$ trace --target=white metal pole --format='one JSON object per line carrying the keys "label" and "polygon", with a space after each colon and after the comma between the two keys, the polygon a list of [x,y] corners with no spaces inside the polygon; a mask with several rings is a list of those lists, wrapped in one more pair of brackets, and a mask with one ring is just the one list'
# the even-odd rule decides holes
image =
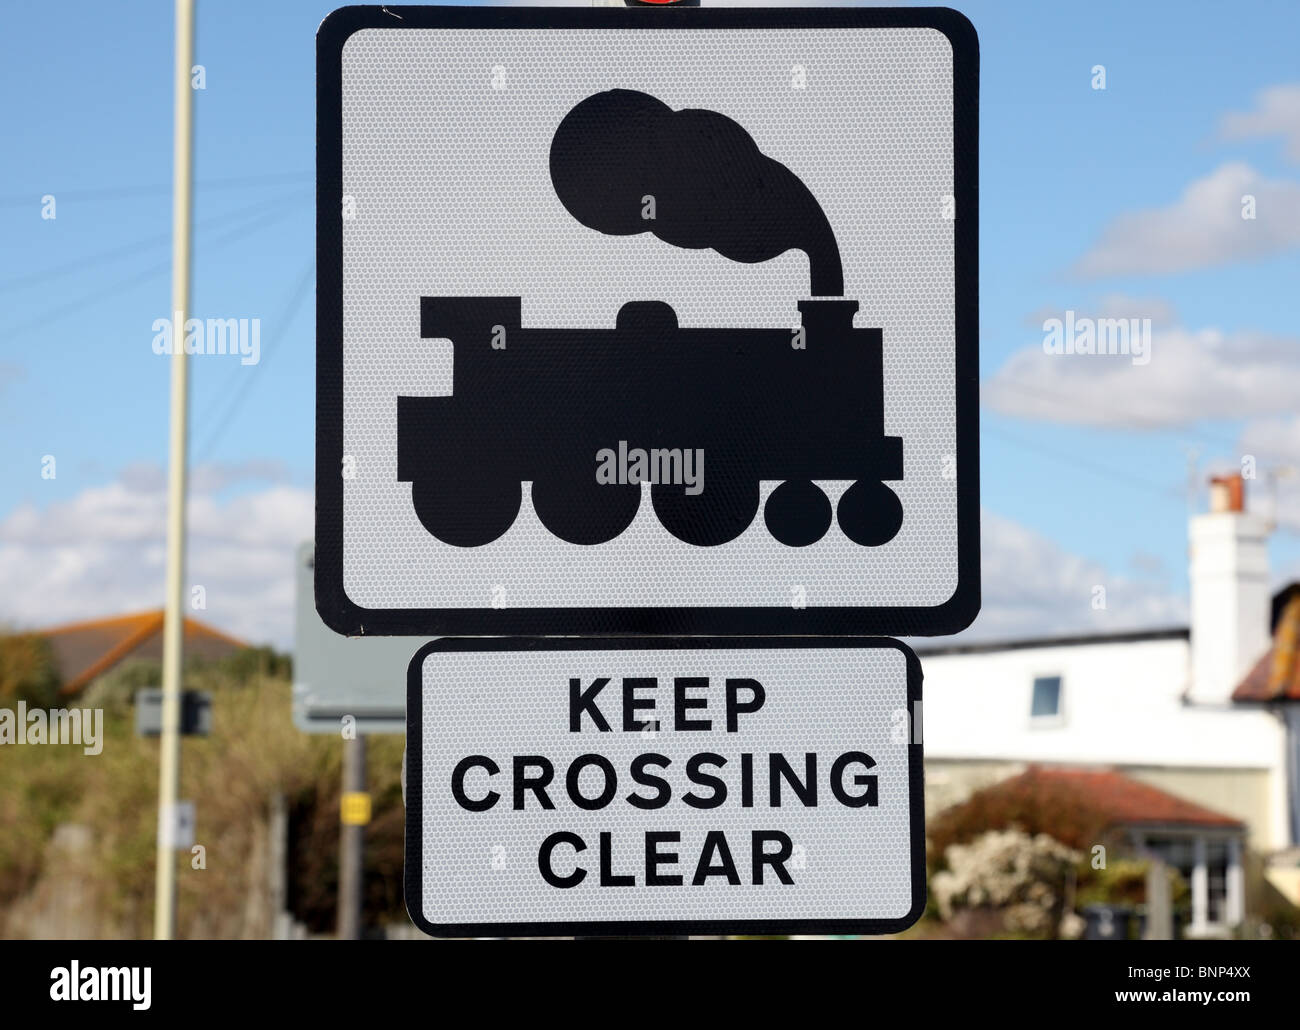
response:
{"label": "white metal pole", "polygon": [[185,519],[187,487],[187,419],[188,373],[184,345],[184,326],[189,306],[192,204],[192,92],[190,79],[193,60],[194,0],[176,0],[175,12],[173,241],[172,264],[172,334],[166,572],[162,683],[163,689],[154,937],[160,940],[171,940],[175,930],[176,857],[173,838],[174,811],[179,780],[181,678],[183,658]]}

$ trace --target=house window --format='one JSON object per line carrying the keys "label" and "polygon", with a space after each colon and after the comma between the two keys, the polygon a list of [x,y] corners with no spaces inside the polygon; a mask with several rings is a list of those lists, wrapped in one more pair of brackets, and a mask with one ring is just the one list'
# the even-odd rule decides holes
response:
{"label": "house window", "polygon": [[1062,681],[1060,676],[1042,676],[1034,678],[1031,702],[1031,720],[1037,722],[1060,722],[1062,718]]}

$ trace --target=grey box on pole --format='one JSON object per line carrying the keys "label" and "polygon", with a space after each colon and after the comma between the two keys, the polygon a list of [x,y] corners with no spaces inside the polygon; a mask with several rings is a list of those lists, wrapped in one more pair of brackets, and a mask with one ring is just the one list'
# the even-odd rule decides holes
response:
{"label": "grey box on pole", "polygon": [[[211,694],[205,691],[185,690],[182,695],[180,732],[182,736],[210,736],[212,726]],[[162,690],[158,688],[144,688],[137,691],[134,698],[136,733],[142,737],[159,737],[162,731]]]}
{"label": "grey box on pole", "polygon": [[316,610],[314,598],[314,544],[309,540],[299,546],[296,558],[296,574],[293,715],[295,725],[305,732],[338,733],[345,715],[355,718],[357,734],[405,733],[405,683],[410,658],[428,638],[392,637],[345,637],[326,627]]}

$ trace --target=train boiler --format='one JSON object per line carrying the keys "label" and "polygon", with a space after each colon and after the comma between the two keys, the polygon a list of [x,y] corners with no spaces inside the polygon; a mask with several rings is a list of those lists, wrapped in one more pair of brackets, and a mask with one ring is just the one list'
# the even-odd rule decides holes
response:
{"label": "train boiler", "polygon": [[[674,111],[648,95],[614,89],[581,101],[558,127],[551,148],[551,176],[558,198],[579,222],[609,235],[651,232],[676,246],[711,249],[749,264],[797,248],[809,253],[813,298],[798,301],[799,325],[769,328],[682,327],[672,306],[659,300],[629,300],[618,310],[611,329],[523,327],[519,296],[427,296],[420,298],[420,336],[453,343],[453,383],[451,396],[398,398],[398,480],[410,483],[413,509],[428,532],[447,544],[470,548],[491,543],[509,530],[522,506],[522,483],[531,482],[531,505],[548,531],[573,545],[595,545],[611,540],[632,524],[642,500],[642,483],[600,481],[597,455],[622,444],[667,456],[696,452],[703,460],[700,484],[661,479],[648,490],[657,521],[675,538],[702,548],[724,544],[749,529],[759,511],[762,481],[776,481],[763,509],[766,532],[786,546],[815,544],[836,520],[845,537],[867,548],[893,539],[904,519],[900,499],[885,483],[903,479],[903,440],[885,433],[881,329],[854,327],[858,301],[844,298],[839,251],[822,208],[786,167],[761,154],[745,130],[715,111]],[[835,507],[815,481],[849,481]],[[645,197],[656,196],[659,215],[650,223],[642,217]]]}
{"label": "train boiler", "polygon": [[853,481],[840,498],[836,515],[844,535],[866,547],[892,539],[902,521],[901,503],[884,482],[903,477],[902,440],[884,434],[880,329],[852,327],[857,301],[841,299],[800,300],[802,339],[790,329],[680,328],[673,308],[659,300],[624,303],[611,330],[522,328],[519,297],[426,297],[421,299],[421,336],[453,342],[453,394],[448,397],[398,397],[398,479],[412,484],[413,507],[427,531],[446,543],[466,547],[487,544],[509,530],[521,506],[523,481],[532,481],[531,504],[548,531],[573,544],[598,544],[614,538],[633,521],[641,500],[640,483],[599,483],[596,454],[623,441],[644,450],[703,453],[703,489],[692,496],[685,483],[657,483],[649,489],[657,520],[677,538],[702,547],[726,543],[748,528],[760,506],[760,480],[779,480],[764,509],[767,530],[784,545],[801,546],[820,540],[833,520],[830,501],[813,480]]}

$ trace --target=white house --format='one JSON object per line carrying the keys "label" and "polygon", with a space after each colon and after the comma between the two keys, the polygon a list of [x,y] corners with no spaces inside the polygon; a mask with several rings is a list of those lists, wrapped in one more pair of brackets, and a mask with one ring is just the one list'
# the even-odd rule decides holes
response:
{"label": "white house", "polygon": [[[1287,714],[1300,711],[1295,703],[1240,704],[1232,694],[1270,648],[1270,606],[1265,521],[1245,510],[1240,478],[1212,480],[1211,511],[1191,519],[1191,628],[981,644],[916,648],[924,669],[924,727],[927,810],[932,813],[1031,766],[1110,770],[1244,823],[1246,846],[1269,856],[1295,846],[1296,796],[1289,786],[1297,757],[1296,735],[1287,729]],[[1242,832],[1180,823],[1134,830],[1134,846],[1159,854],[1189,877],[1193,898],[1191,933],[1220,933],[1243,918]]]}

